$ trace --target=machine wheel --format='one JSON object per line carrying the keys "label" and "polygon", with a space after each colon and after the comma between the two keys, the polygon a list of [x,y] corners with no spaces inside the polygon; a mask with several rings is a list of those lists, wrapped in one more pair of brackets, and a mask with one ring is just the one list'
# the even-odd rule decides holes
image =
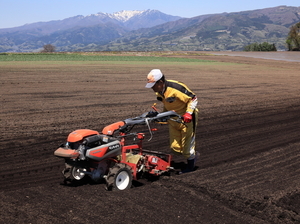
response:
{"label": "machine wheel", "polygon": [[109,172],[106,178],[106,189],[111,191],[115,190],[119,191],[120,190],[125,190],[131,188],[132,184],[132,173],[130,167],[125,164],[119,163],[109,169]]}
{"label": "machine wheel", "polygon": [[73,166],[69,164],[66,163],[65,165],[65,169],[62,172],[64,176],[66,182],[67,181],[71,181],[71,182],[75,181],[79,181],[83,179],[86,175],[86,174],[81,171],[87,171],[86,168],[81,167],[77,166]]}
{"label": "machine wheel", "polygon": [[71,173],[72,177],[76,180],[80,180],[84,178],[85,177],[85,173],[81,172],[84,171],[86,171],[86,169],[81,167],[72,167]]}

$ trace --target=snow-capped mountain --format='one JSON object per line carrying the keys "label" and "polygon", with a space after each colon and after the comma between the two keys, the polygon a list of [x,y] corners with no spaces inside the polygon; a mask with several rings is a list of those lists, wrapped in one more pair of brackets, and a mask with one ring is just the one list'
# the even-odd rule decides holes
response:
{"label": "snow-capped mountain", "polygon": [[300,7],[278,6],[278,7],[231,13],[213,14],[181,19],[175,16],[167,15],[156,10],[135,11],[122,11],[110,14],[106,13],[102,13],[92,14],[88,16],[76,16],[62,20],[29,24],[18,27],[6,29],[0,29],[0,52],[32,52],[39,51],[46,44],[51,44],[55,46],[57,51],[128,51],[177,50],[203,50],[208,48],[214,50],[241,50],[246,45],[255,42],[259,43],[268,42],[275,43],[278,49],[284,49],[287,35],[291,26],[299,21]]}
{"label": "snow-capped mountain", "polygon": [[11,51],[33,51],[40,48],[45,44],[51,43],[59,48],[61,46],[69,46],[92,43],[103,44],[107,43],[112,40],[122,36],[126,33],[141,28],[148,28],[179,19],[182,17],[168,15],[156,10],[146,10],[140,11],[136,10],[128,11],[124,10],[113,14],[99,12],[99,13],[86,16],[79,15],[61,20],[34,23],[12,28],[0,29],[0,52]]}
{"label": "snow-capped mountain", "polygon": [[181,17],[177,16],[173,16],[165,14],[157,10],[142,10],[144,11],[135,10],[130,11],[126,10],[113,13],[111,13],[113,14],[99,12],[99,13],[86,16],[79,15],[62,20],[58,20],[46,22],[41,22],[26,24],[22,26],[11,28],[0,29],[0,34],[24,31],[28,31],[33,32],[37,35],[41,35],[50,34],[59,31],[70,29],[76,27],[88,27],[110,23],[116,24],[124,28],[131,30],[135,30],[141,28],[148,28],[153,26],[180,19]]}
{"label": "snow-capped mountain", "polygon": [[121,11],[110,14],[111,13],[104,13],[100,12],[96,14],[92,14],[86,17],[82,17],[83,22],[84,21],[89,20],[90,23],[93,17],[93,21],[110,22],[115,23],[121,26],[125,27],[130,30],[135,30],[141,28],[147,28],[158,25],[168,22],[177,20],[181,18],[182,17],[177,16],[173,16],[165,14],[157,10],[123,10]]}
{"label": "snow-capped mountain", "polygon": [[116,12],[112,14],[105,13],[107,16],[113,19],[115,19],[121,22],[125,22],[127,21],[133,17],[138,16],[136,15],[140,15],[147,11],[152,11],[150,10],[142,10],[144,11],[134,10],[130,11],[126,10],[121,10],[123,11]]}

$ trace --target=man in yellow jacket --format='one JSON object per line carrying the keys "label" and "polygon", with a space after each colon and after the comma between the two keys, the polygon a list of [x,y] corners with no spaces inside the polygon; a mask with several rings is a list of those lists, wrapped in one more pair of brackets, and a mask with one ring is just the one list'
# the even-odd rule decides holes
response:
{"label": "man in yellow jacket", "polygon": [[156,95],[158,100],[163,102],[164,107],[164,111],[169,111],[173,110],[183,117],[184,124],[181,124],[175,121],[169,120],[168,122],[169,126],[170,144],[171,149],[176,153],[182,154],[187,160],[187,167],[180,173],[185,173],[193,171],[195,167],[195,163],[199,153],[195,151],[195,137],[198,114],[197,103],[198,103],[196,95],[183,83],[173,80],[166,80],[163,74],[160,69],[154,69],[150,71],[147,77],[148,82],[145,87],[148,88],[152,88]]}

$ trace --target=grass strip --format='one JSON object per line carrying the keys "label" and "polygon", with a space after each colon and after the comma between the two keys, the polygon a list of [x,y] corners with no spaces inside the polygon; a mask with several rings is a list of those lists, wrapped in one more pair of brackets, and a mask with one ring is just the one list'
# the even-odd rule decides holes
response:
{"label": "grass strip", "polygon": [[2,53],[0,56],[0,61],[141,61],[164,62],[213,62],[206,60],[191,58],[177,57],[171,57],[149,56],[124,56],[116,55],[118,56],[110,55],[105,55],[79,54],[73,53],[69,54],[63,53],[65,54],[55,53],[51,54],[33,53],[24,53],[20,54],[12,53]]}

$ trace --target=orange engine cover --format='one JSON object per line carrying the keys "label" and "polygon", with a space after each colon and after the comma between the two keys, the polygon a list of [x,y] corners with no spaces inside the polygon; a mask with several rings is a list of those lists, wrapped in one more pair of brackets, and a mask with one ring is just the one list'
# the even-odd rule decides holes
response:
{"label": "orange engine cover", "polygon": [[102,133],[105,135],[113,135],[114,131],[118,129],[124,125],[126,123],[123,121],[118,121],[120,122],[116,122],[107,126],[103,128]]}
{"label": "orange engine cover", "polygon": [[83,140],[83,138],[88,137],[86,136],[98,135],[100,134],[96,131],[88,129],[79,129],[77,130],[76,130],[70,133],[67,139],[67,141],[72,143],[77,142]]}
{"label": "orange engine cover", "polygon": [[61,147],[57,149],[54,153],[55,156],[65,158],[77,158],[79,154],[76,150],[68,149],[66,149]]}

